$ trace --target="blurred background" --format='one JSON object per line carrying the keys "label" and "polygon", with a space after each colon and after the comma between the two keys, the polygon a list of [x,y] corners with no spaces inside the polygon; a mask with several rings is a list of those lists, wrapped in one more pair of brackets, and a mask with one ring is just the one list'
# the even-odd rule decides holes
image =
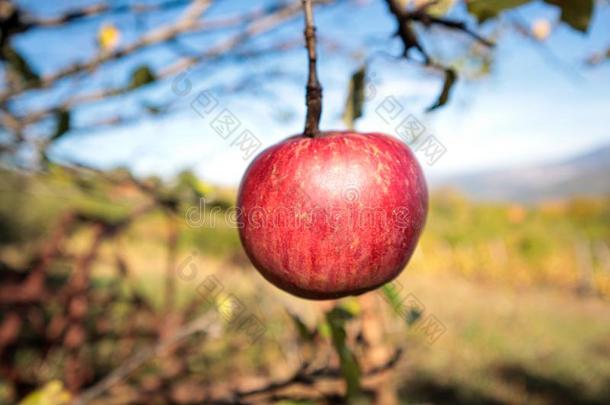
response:
{"label": "blurred background", "polygon": [[357,403],[396,404],[610,404],[610,105],[610,2],[603,0],[470,0],[314,0],[320,80],[325,91],[321,128],[390,133],[410,146],[424,169],[431,193],[428,223],[414,256],[398,279],[374,292],[333,302],[313,302],[295,298],[271,286],[255,271],[240,247],[234,206],[240,178],[257,152],[303,129],[307,67],[301,0],[55,0],[0,0],[0,365],[0,403],[44,404]]}

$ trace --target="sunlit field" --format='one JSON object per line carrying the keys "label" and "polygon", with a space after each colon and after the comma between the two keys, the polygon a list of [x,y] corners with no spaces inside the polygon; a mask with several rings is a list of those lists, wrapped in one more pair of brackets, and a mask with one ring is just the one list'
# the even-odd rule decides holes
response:
{"label": "sunlit field", "polygon": [[[433,194],[430,219],[412,262],[386,293],[381,290],[367,294],[365,300],[382,310],[379,340],[403,348],[399,371],[392,380],[403,403],[606,403],[610,397],[610,260],[607,247],[610,240],[610,205],[606,199],[577,199],[531,205],[473,202],[447,189]],[[120,365],[120,360],[146,341],[152,314],[164,311],[164,292],[168,276],[175,289],[176,316],[217,315],[207,327],[206,338],[188,349],[188,358],[180,365],[161,355],[130,376],[154,391],[163,381],[152,368],[171,375],[185,367],[194,375],[169,394],[186,401],[200,398],[204,381],[226,381],[218,390],[229,390],[233,378],[250,369],[258,376],[284,377],[305,358],[324,363],[324,349],[317,348],[314,358],[306,341],[318,339],[323,348],[330,335],[324,304],[293,298],[270,285],[254,270],[240,248],[235,224],[230,221],[235,190],[215,188],[186,173],[168,184],[152,179],[144,181],[180,205],[174,221],[178,237],[174,255],[176,270],[168,273],[168,230],[173,228],[162,213],[152,210],[116,238],[102,243],[91,270],[93,294],[98,294],[106,306],[103,318],[92,318],[94,330],[112,321],[117,339],[107,336],[91,346],[90,359],[101,374]],[[2,192],[2,262],[17,270],[35,255],[46,235],[56,227],[62,212],[74,212],[92,220],[118,224],[149,198],[121,171],[103,175],[53,168],[48,174],[20,179],[26,186],[17,193]],[[55,389],[66,357],[60,352],[47,354],[43,361],[39,352],[20,346],[13,355],[23,381],[43,389]],[[81,225],[66,241],[64,250],[49,270],[58,284],[70,276],[71,260],[87,254],[96,226]],[[233,297],[262,322],[264,330],[256,340],[221,315],[228,313],[226,297]],[[123,403],[133,396],[128,385],[117,383],[100,403]],[[201,215],[205,220],[194,221],[192,214],[205,196],[207,206],[223,207]],[[212,279],[222,286],[222,294],[211,300],[202,284]],[[339,304],[356,313],[362,310],[362,299],[346,298]],[[1,189],[6,190],[20,175],[3,171]],[[129,337],[129,328],[137,323],[144,332],[140,338]],[[2,396],[9,403],[14,394],[5,383]],[[142,310],[133,312],[125,306],[134,298]],[[54,307],[43,308],[41,316],[52,316]],[[306,342],[298,349],[294,348],[299,340]]]}
{"label": "sunlit field", "polygon": [[610,405],[610,134],[608,127],[610,68],[610,0],[53,0],[0,0],[0,405]]}

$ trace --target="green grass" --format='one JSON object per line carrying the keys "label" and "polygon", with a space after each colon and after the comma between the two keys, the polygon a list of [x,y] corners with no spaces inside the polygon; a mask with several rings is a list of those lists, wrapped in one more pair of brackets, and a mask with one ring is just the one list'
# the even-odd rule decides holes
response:
{"label": "green grass", "polygon": [[607,301],[597,298],[583,298],[548,288],[524,289],[478,283],[455,277],[445,277],[441,280],[433,276],[410,273],[402,277],[401,282],[426,305],[426,309],[444,323],[447,331],[434,343],[429,345],[416,335],[406,342],[407,348],[412,347],[410,362],[405,368],[404,395],[444,403],[462,403],[494,401],[505,403],[522,403],[525,396],[529,403],[565,403],[571,399],[589,403],[607,403],[610,398],[610,351],[607,343],[610,339],[610,308]]}

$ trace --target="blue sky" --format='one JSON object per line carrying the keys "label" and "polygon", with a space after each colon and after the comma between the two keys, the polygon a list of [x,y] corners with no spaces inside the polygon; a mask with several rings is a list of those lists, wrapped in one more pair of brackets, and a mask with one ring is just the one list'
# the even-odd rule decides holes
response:
{"label": "blue sky", "polygon": [[[610,108],[610,62],[594,68],[584,67],[583,60],[589,55],[610,45],[610,6],[599,7],[587,35],[583,35],[562,24],[557,24],[559,13],[554,7],[533,4],[504,15],[504,20],[517,17],[528,23],[540,18],[550,19],[554,27],[550,38],[540,45],[509,30],[500,34],[491,75],[477,80],[460,80],[453,90],[450,105],[427,115],[423,110],[436,98],[443,80],[412,63],[381,57],[374,58],[368,68],[378,94],[365,105],[365,114],[356,126],[358,130],[394,133],[394,128],[380,119],[374,110],[385,97],[394,97],[426,126],[427,132],[440,140],[448,151],[432,166],[422,164],[428,176],[434,178],[475,170],[531,164],[557,159],[610,142],[608,123]],[[297,76],[291,80],[266,80],[258,94],[216,94],[220,107],[229,109],[266,147],[302,130],[304,111],[305,51],[298,48],[272,59],[226,63],[220,68],[192,73],[193,91],[183,98],[171,92],[171,81],[161,83],[145,93],[111,103],[100,104],[79,113],[78,120],[83,122],[118,109],[135,111],[138,101],[173,98],[183,111],[164,118],[146,121],[126,127],[68,136],[52,148],[52,157],[59,159],[79,159],[101,167],[128,166],[138,173],[168,176],[184,168],[194,169],[201,177],[214,182],[231,185],[237,184],[249,161],[242,158],[242,152],[212,130],[209,122],[188,107],[199,91],[222,83],[229,85],[245,72],[255,73],[280,66]],[[390,37],[394,24],[381,0],[359,1],[363,6],[337,6],[316,13],[319,34],[341,42],[351,49],[366,47],[365,54],[381,50],[398,55],[400,44]],[[121,30],[123,43],[129,43],[137,34],[135,18],[127,16],[117,19],[101,19],[82,24],[73,31],[58,29],[25,35],[17,44],[34,61],[34,65],[43,72],[52,71],[70,60],[83,59],[95,53],[94,38],[101,24],[113,21]],[[350,73],[359,66],[358,60],[337,55],[322,47],[320,51],[320,75],[325,91],[322,129],[343,129],[341,118]],[[94,88],[123,80],[133,66],[144,62],[160,67],[177,56],[166,49],[156,48],[139,54],[131,61],[106,67],[79,88]],[[435,32],[424,35],[425,44],[431,52],[464,49],[470,43],[459,34]],[[301,16],[283,28],[262,38],[256,45],[298,37],[303,29]],[[35,2],[30,0],[20,2],[34,12],[49,13],[59,10],[56,2]],[[233,1],[212,10],[212,16],[235,12],[252,2]],[[194,47],[213,42],[217,37],[194,37],[187,40]],[[168,13],[147,24],[161,24],[176,17],[176,13]],[[47,98],[24,101],[23,109],[46,103]],[[85,2],[63,1],[61,7],[74,6]],[[496,26],[484,25],[480,31],[490,34]],[[453,12],[455,16],[464,16],[458,6]],[[51,97],[62,97],[61,89]]]}

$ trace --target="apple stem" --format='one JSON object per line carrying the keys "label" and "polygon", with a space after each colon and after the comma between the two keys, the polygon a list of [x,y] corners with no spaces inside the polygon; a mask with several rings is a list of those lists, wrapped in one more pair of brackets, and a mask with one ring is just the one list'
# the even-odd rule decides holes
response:
{"label": "apple stem", "polygon": [[306,88],[306,103],[307,109],[304,135],[313,138],[319,134],[319,125],[322,109],[322,88],[317,75],[317,65],[315,28],[313,19],[312,0],[302,0],[305,17],[305,29],[304,31],[306,46],[308,50],[309,72]]}

